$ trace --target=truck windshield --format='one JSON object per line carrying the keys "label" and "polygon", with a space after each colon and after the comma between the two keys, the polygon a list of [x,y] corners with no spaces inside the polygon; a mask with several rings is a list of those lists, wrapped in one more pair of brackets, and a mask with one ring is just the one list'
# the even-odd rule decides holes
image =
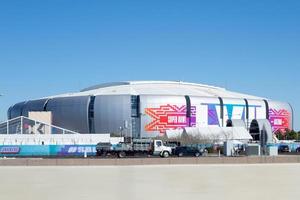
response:
{"label": "truck windshield", "polygon": [[162,146],[162,142],[161,141],[157,141],[156,144],[158,147]]}

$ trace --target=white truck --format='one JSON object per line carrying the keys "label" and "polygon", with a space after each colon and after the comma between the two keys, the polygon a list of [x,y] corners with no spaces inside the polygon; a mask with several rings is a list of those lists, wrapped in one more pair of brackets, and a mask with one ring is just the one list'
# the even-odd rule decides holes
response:
{"label": "white truck", "polygon": [[172,153],[172,148],[168,146],[165,146],[162,140],[140,139],[134,139],[129,143],[124,143],[124,142],[113,145],[110,143],[98,143],[96,147],[97,155],[98,156],[116,155],[120,158],[124,158],[128,155],[134,156],[135,155],[151,155],[158,156],[166,158],[170,156]]}

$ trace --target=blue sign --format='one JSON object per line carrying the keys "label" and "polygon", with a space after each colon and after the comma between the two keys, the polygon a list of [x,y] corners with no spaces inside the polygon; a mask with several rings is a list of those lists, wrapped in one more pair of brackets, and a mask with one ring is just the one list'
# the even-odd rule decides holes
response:
{"label": "blue sign", "polygon": [[87,156],[92,156],[96,155],[96,145],[4,145],[0,146],[0,155],[10,157],[21,157],[42,156],[84,156],[84,154],[89,155]]}
{"label": "blue sign", "polygon": [[18,154],[20,151],[20,147],[16,146],[9,146],[7,147],[1,147],[0,149],[0,153],[3,154]]}
{"label": "blue sign", "polygon": [[96,149],[95,145],[91,146],[91,145],[82,146],[76,145],[66,145],[58,151],[58,155],[63,156],[77,156],[84,155],[86,153],[88,155],[95,155],[96,153]]}

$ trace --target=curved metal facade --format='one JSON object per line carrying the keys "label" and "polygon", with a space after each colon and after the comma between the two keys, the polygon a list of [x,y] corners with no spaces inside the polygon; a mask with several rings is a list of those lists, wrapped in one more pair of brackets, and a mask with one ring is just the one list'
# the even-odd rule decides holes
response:
{"label": "curved metal facade", "polygon": [[33,111],[44,111],[44,107],[48,100],[49,99],[41,99],[37,100],[34,100],[26,102],[23,106],[22,110],[22,114],[23,116],[28,117],[28,112]]}
{"label": "curved metal facade", "polygon": [[21,102],[14,105],[10,108],[8,112],[9,112],[9,119],[11,119],[21,116],[23,116],[23,112],[22,114],[24,106],[26,103],[26,101],[22,102]]}
{"label": "curved metal facade", "polygon": [[47,104],[45,112],[46,111],[51,111],[52,113],[52,121],[54,125],[82,133],[89,133],[88,120],[88,106],[90,97],[88,96],[83,96],[81,97],[75,97],[77,98],[69,97],[65,97],[50,99]]}
{"label": "curved metal facade", "polygon": [[243,120],[248,128],[253,119],[268,119],[271,124],[273,132],[281,131],[293,128],[293,111],[290,105],[287,103],[261,99],[237,98],[211,97],[187,95],[157,95],[141,94],[137,95],[127,94],[104,95],[94,94],[83,96],[55,97],[18,103],[8,109],[8,118],[11,119],[22,115],[27,117],[29,111],[51,111],[54,125],[82,133],[113,133],[117,135],[139,137],[153,137],[164,134],[169,129],[175,129],[187,127],[226,126],[228,120]]}
{"label": "curved metal facade", "polygon": [[112,133],[125,136],[130,136],[131,130],[131,125],[130,127],[131,119],[131,95],[115,95],[113,96],[96,96],[95,100],[94,109],[94,124],[96,133]]}

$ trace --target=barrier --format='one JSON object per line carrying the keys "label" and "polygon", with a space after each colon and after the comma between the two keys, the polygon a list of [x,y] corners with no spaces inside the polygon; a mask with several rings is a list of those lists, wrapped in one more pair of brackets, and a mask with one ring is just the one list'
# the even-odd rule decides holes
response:
{"label": "barrier", "polygon": [[88,156],[95,156],[96,154],[96,145],[4,145],[0,146],[0,156],[3,157],[34,157],[41,156],[39,157],[50,156],[56,157],[73,156],[84,156],[85,154]]}

